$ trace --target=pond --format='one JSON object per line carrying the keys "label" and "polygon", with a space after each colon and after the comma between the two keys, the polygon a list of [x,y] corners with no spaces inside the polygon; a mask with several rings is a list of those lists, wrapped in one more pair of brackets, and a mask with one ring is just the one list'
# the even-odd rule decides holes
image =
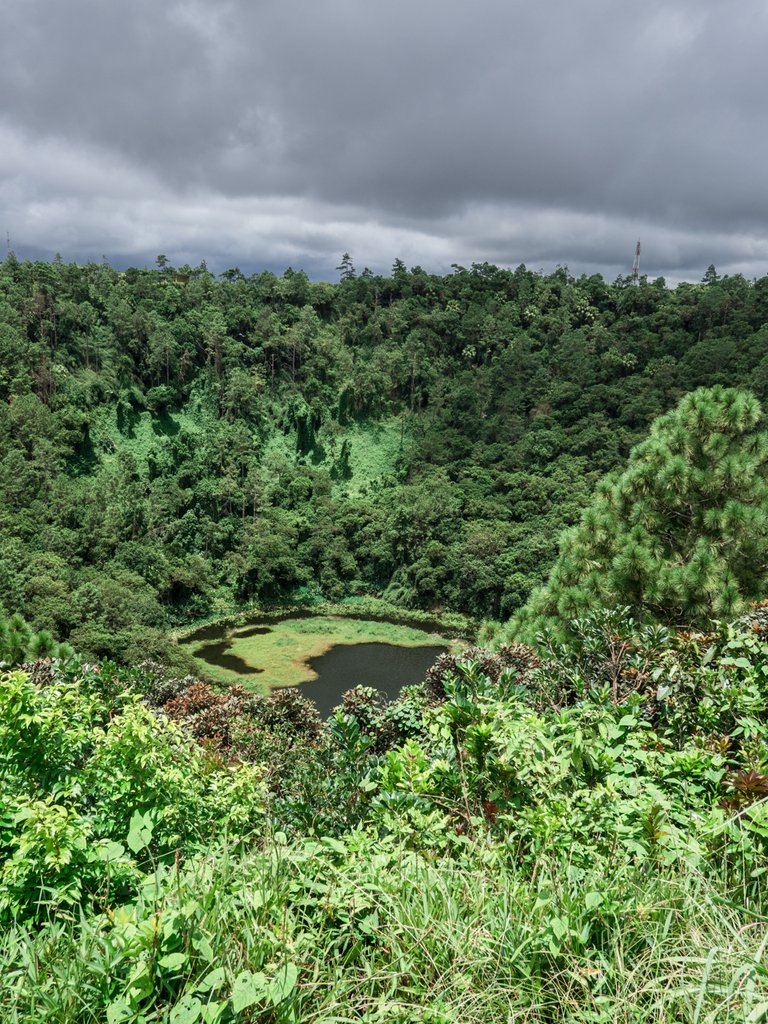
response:
{"label": "pond", "polygon": [[340,701],[344,692],[357,685],[373,686],[393,699],[403,686],[421,682],[436,658],[449,649],[448,644],[439,634],[407,625],[329,615],[294,614],[280,618],[253,618],[235,627],[215,624],[200,628],[182,642],[202,664],[207,674],[222,682],[237,682],[263,694],[276,687],[299,686],[303,695],[314,700],[322,716],[326,717]]}

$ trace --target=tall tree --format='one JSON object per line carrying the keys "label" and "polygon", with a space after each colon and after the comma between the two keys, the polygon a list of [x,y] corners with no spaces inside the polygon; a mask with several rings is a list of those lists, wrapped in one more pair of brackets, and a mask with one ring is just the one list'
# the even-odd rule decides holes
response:
{"label": "tall tree", "polygon": [[357,275],[349,252],[346,252],[342,255],[340,265],[336,268],[340,273],[340,280],[343,281],[352,279]]}
{"label": "tall tree", "polygon": [[761,406],[751,393],[715,387],[692,392],[672,411],[654,421],[649,438],[632,450],[625,472],[604,478],[580,524],[563,535],[560,552],[546,586],[535,592],[508,629],[508,634],[530,638],[545,626],[563,633],[569,620],[598,605],[627,605],[640,617],[677,625],[693,625],[734,613],[747,600],[765,596],[768,579],[768,436],[761,428]]}

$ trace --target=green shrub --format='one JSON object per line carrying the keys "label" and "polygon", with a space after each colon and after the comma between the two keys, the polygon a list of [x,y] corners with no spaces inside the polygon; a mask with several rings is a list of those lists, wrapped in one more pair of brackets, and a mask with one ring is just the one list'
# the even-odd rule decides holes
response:
{"label": "green shrub", "polygon": [[0,675],[0,795],[3,811],[0,820],[0,917],[31,914],[39,917],[92,898],[98,902],[123,897],[141,876],[140,872],[159,860],[183,858],[216,835],[232,833],[244,840],[264,827],[262,771],[254,765],[231,766],[205,752],[168,719],[159,719],[109,666],[86,668],[81,674],[45,665],[29,674],[22,672]]}

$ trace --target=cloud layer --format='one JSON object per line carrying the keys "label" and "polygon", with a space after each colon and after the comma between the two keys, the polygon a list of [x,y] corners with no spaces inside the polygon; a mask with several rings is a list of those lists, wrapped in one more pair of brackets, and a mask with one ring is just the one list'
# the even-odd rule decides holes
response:
{"label": "cloud layer", "polygon": [[574,273],[601,271],[610,277],[630,270],[636,238],[642,242],[644,272],[697,280],[709,263],[752,276],[768,273],[768,135],[765,110],[768,6],[761,0],[728,5],[699,0],[652,0],[643,5],[616,4],[614,0],[485,0],[453,5],[426,0],[363,3],[358,0],[170,0],[162,6],[148,0],[111,4],[97,0],[4,0],[0,17],[0,222],[18,252],[141,264],[163,251],[176,263],[207,261],[215,268],[302,267],[314,276],[332,278],[341,251],[351,251],[358,266],[387,271],[395,257],[436,270],[483,260],[537,268],[566,263]]}

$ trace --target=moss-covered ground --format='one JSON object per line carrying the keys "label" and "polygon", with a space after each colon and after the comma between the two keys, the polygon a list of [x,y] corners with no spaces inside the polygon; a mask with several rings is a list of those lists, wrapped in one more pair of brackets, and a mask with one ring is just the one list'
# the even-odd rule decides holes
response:
{"label": "moss-covered ground", "polygon": [[317,469],[324,469],[333,472],[342,446],[347,441],[349,448],[348,473],[335,479],[333,487],[335,493],[355,495],[395,473],[400,459],[410,452],[412,445],[411,422],[398,414],[378,420],[352,421],[343,426],[336,426],[332,434],[320,435],[315,448],[304,456],[298,455],[296,429],[272,431],[263,449],[264,460],[284,458],[297,463],[303,462]]}
{"label": "moss-covered ground", "polygon": [[340,481],[338,486],[340,490],[346,489],[350,494],[356,494],[363,488],[394,472],[401,453],[411,450],[410,423],[403,424],[401,417],[397,416],[380,421],[350,424],[344,436],[350,441],[350,462],[351,476],[348,481]]}
{"label": "moss-covered ground", "polygon": [[145,410],[138,412],[132,411],[116,413],[112,408],[94,415],[90,433],[95,455],[103,462],[108,464],[114,461],[119,453],[128,453],[134,457],[138,466],[145,470],[149,452],[160,439],[174,436],[182,431],[198,435],[204,428],[206,421],[204,412],[196,403],[189,403],[184,410],[158,414]]}

